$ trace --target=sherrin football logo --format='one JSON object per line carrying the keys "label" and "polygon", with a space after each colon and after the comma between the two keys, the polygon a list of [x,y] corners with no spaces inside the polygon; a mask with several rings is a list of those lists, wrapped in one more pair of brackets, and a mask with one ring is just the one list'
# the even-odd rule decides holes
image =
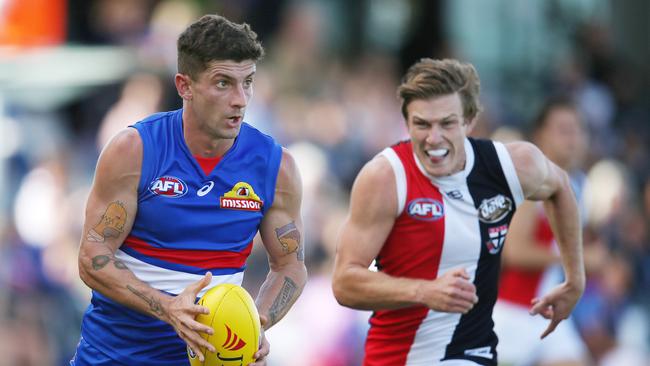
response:
{"label": "sherrin football logo", "polygon": [[163,176],[154,180],[150,185],[149,190],[153,193],[157,195],[171,198],[175,198],[180,197],[186,194],[188,190],[187,186],[184,181],[179,178],[172,176]]}
{"label": "sherrin football logo", "polygon": [[253,211],[261,211],[263,204],[262,200],[255,193],[251,185],[245,182],[239,182],[234,185],[232,189],[220,197],[220,207],[226,209]]}
{"label": "sherrin football logo", "polygon": [[444,216],[444,212],[442,204],[438,201],[430,198],[418,198],[409,202],[407,209],[407,213],[412,217],[418,220],[429,221],[435,221],[439,219]]}

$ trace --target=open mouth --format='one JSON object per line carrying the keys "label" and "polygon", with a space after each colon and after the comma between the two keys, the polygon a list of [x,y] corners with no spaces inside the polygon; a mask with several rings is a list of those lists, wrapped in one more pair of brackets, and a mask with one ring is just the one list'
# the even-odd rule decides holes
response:
{"label": "open mouth", "polygon": [[241,122],[242,120],[242,116],[230,116],[232,117],[228,117],[228,121],[229,120],[231,124],[235,125]]}
{"label": "open mouth", "polygon": [[427,155],[432,158],[437,159],[437,160],[442,159],[448,155],[449,153],[449,149],[433,149],[429,150],[426,150]]}

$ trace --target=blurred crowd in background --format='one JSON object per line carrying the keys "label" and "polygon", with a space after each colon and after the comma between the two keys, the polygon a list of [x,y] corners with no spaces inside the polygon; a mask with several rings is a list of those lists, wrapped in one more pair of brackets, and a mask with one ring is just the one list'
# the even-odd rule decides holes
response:
{"label": "blurred crowd in background", "polygon": [[[258,66],[254,97],[244,120],[268,133],[293,152],[303,176],[306,257],[310,278],[303,294],[286,318],[266,334],[271,344],[270,366],[359,366],[369,313],[349,310],[338,305],[331,294],[330,278],[337,231],[346,214],[349,189],[360,167],[384,147],[407,137],[395,91],[404,70],[419,57],[454,57],[475,64],[481,78],[483,110],[474,137],[527,138],[532,119],[547,99],[557,95],[569,96],[579,106],[587,138],[577,153],[584,154],[578,169],[586,175],[585,199],[586,207],[585,247],[589,265],[587,288],[573,315],[595,365],[650,365],[650,27],[650,4],[644,0],[480,0],[312,0],[0,0],[0,347],[1,366],[66,366],[77,343],[81,318],[91,292],[78,278],[77,253],[86,199],[99,151],[115,132],[152,113],[182,106],[172,83],[176,67],[176,38],[186,25],[204,13],[218,13],[238,22],[247,21],[260,37],[268,54]],[[264,252],[258,244],[248,262],[244,285],[254,296],[268,269]]]}

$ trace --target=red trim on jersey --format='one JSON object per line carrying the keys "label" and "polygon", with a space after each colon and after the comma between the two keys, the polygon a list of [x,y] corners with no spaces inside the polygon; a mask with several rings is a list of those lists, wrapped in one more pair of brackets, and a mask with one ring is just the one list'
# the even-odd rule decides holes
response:
{"label": "red trim on jersey", "polygon": [[[381,271],[393,276],[426,279],[436,279],[441,257],[444,239],[444,216],[432,221],[415,218],[409,214],[409,204],[423,198],[435,200],[440,204],[444,214],[443,199],[441,193],[419,169],[414,159],[411,142],[403,142],[392,147],[402,162],[405,171],[407,188],[406,204],[401,215],[397,219],[378,256],[377,263]],[[404,365],[418,329],[430,309],[424,306],[414,306],[401,309],[376,311],[370,321],[371,326],[366,342],[364,366],[397,366]]]}
{"label": "red trim on jersey", "polygon": [[195,159],[198,163],[202,169],[206,176],[210,174],[211,173],[222,158],[221,156],[215,157],[210,157],[212,158],[206,157],[194,156]]}
{"label": "red trim on jersey", "polygon": [[[544,271],[545,270],[524,270],[516,268],[504,266],[501,275],[498,300],[504,300],[527,307],[531,306],[531,300],[537,296],[538,290]],[[542,209],[540,209],[537,216],[533,235],[535,239],[535,243],[549,250],[550,252],[554,238],[553,233],[549,222]]]}
{"label": "red trim on jersey", "polygon": [[207,269],[220,268],[240,268],[244,266],[253,246],[252,240],[245,249],[240,252],[226,251],[200,250],[188,250],[166,249],[156,247],[140,239],[130,235],[126,239],[122,244],[144,255],[167,262]]}

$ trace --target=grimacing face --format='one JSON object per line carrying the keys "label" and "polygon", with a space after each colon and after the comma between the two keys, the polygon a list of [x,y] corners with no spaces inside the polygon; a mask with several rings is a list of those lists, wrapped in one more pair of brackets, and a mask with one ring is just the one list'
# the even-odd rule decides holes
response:
{"label": "grimacing face", "polygon": [[464,121],[462,103],[458,93],[454,93],[427,99],[417,99],[410,102],[407,106],[407,127],[415,154],[427,174],[434,177],[442,177],[456,173],[464,169],[466,158],[464,147],[465,138],[471,131],[473,124],[469,121]]}
{"label": "grimacing face", "polygon": [[213,138],[228,139],[234,138],[238,135],[244,116],[246,108],[253,94],[253,78],[256,71],[256,63],[250,59],[240,62],[228,60],[222,61],[211,61],[205,70],[193,80],[187,76],[191,93],[191,99],[188,104],[196,118],[202,124],[198,127]]}

